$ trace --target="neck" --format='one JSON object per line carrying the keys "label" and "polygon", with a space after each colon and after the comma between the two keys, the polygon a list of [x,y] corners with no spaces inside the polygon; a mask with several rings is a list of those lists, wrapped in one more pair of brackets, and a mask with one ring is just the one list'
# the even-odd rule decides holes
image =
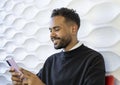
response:
{"label": "neck", "polygon": [[80,41],[76,40],[72,42],[65,48],[64,47],[64,51],[68,51]]}

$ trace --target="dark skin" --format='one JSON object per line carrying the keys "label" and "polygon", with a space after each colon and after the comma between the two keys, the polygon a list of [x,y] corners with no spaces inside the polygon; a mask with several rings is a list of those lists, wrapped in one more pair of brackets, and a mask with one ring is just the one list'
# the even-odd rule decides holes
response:
{"label": "dark skin", "polygon": [[[52,18],[51,21],[49,31],[50,29],[50,36],[52,41],[54,45],[55,50],[56,49],[61,49],[62,47],[65,51],[69,51],[73,46],[75,46],[78,41],[77,37],[78,27],[76,24],[77,23],[71,22],[66,22],[65,18],[62,16],[56,16]],[[20,68],[20,71],[24,74],[22,74],[15,72],[15,71],[12,67],[10,70],[12,76],[11,78],[13,82],[14,85],[45,85],[37,76],[29,71],[28,71],[24,69]]]}
{"label": "dark skin", "polygon": [[45,85],[37,76],[29,71],[26,70],[22,68],[20,68],[20,71],[24,74],[22,74],[15,72],[14,68],[11,68],[10,71],[12,75],[11,79],[12,79],[14,85]]}
{"label": "dark skin", "polygon": [[70,49],[78,42],[77,37],[78,26],[73,22],[74,23],[70,22],[70,24],[68,21],[68,24],[63,16],[56,16],[54,17],[53,17],[50,24],[50,28],[49,28],[51,33],[50,36],[55,48],[57,49],[61,49],[62,47],[65,51],[69,51],[69,49]]}

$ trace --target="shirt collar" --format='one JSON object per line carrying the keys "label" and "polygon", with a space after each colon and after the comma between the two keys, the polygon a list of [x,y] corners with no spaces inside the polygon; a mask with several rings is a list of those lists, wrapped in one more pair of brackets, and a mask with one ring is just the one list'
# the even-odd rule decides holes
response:
{"label": "shirt collar", "polygon": [[[70,51],[75,49],[82,45],[81,41],[80,43],[79,41],[77,44],[70,49],[68,50]],[[63,50],[64,52],[66,51],[64,50]]]}
{"label": "shirt collar", "polygon": [[75,49],[82,45],[82,44],[83,43],[79,42],[68,51],[70,51]]}

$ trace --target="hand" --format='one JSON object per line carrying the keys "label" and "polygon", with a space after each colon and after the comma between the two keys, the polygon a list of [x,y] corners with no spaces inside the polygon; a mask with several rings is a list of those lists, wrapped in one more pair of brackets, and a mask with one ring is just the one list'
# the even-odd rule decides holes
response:
{"label": "hand", "polygon": [[14,68],[12,68],[8,71],[11,73],[12,77],[11,78],[14,85],[45,85],[36,75],[22,68],[20,68],[20,71],[24,74],[21,74],[17,72],[16,73]]}
{"label": "hand", "polygon": [[[29,71],[26,70],[22,68],[19,70],[23,73],[23,77],[22,75],[21,79],[25,78],[23,81],[23,85],[45,85],[37,76]],[[24,81],[25,81],[25,82],[24,83]]]}
{"label": "hand", "polygon": [[17,72],[16,73],[14,68],[12,68],[8,71],[11,73],[12,77],[11,78],[14,85],[22,85],[22,81],[23,82],[21,77],[20,79],[20,75],[22,78],[22,74],[21,74]]}

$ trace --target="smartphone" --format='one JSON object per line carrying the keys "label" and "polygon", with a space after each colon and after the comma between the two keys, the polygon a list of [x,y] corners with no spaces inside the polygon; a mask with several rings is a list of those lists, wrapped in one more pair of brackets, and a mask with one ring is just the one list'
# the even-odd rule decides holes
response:
{"label": "smartphone", "polygon": [[12,57],[8,57],[10,58],[6,58],[6,62],[7,62],[9,66],[15,69],[15,72],[23,73],[19,70],[19,68],[17,64]]}

